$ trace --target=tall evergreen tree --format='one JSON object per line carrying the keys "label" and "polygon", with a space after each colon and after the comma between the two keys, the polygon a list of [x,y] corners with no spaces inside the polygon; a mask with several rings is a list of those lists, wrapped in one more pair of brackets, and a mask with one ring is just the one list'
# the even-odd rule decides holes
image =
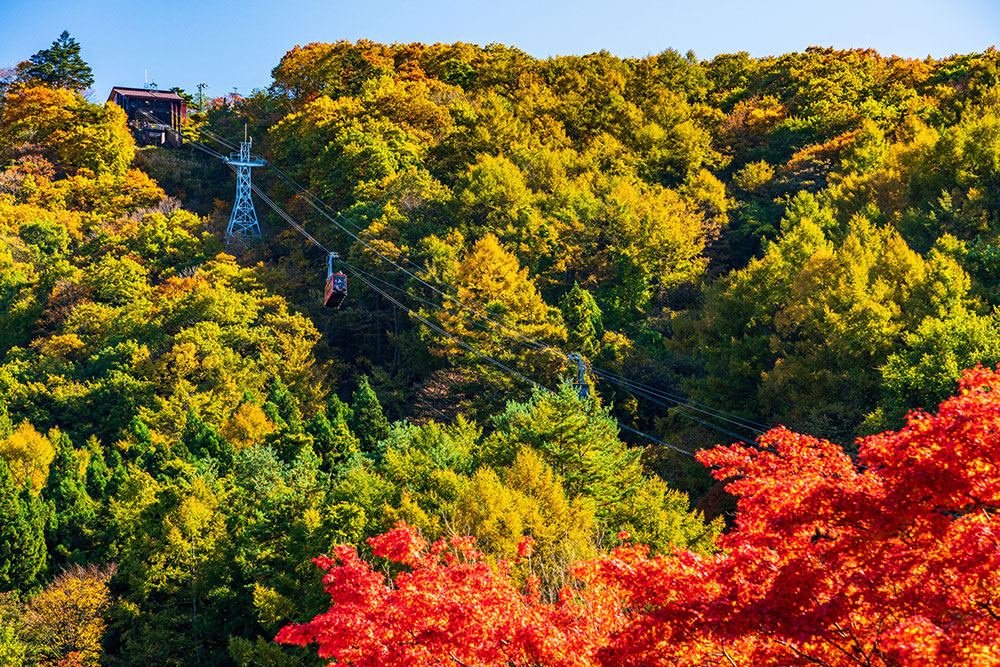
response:
{"label": "tall evergreen tree", "polygon": [[602,312],[590,292],[580,287],[578,283],[574,283],[573,287],[561,301],[560,306],[567,329],[567,343],[571,349],[578,350],[587,356],[596,354],[600,340],[604,333]]}
{"label": "tall evergreen tree", "polygon": [[226,468],[232,465],[235,449],[229,441],[219,433],[217,429],[200,418],[193,410],[189,410],[181,440],[184,447],[194,456],[198,458],[211,457],[219,461]]}
{"label": "tall evergreen tree", "polygon": [[19,492],[6,463],[0,460],[0,590],[28,590],[35,584],[37,576],[45,566],[47,557],[44,536],[44,515],[40,501],[32,496],[27,489]]}
{"label": "tall evergreen tree", "polygon": [[12,421],[11,421],[6,403],[0,401],[0,439],[10,436],[14,429]]}
{"label": "tall evergreen tree", "polygon": [[344,405],[344,410],[334,409],[332,420],[327,417],[326,409],[321,407],[314,418],[307,423],[306,432],[312,436],[316,453],[322,458],[324,470],[330,470],[334,464],[345,459],[358,452],[360,447],[358,439],[351,432],[346,420],[345,415],[348,406]]}
{"label": "tall evergreen tree", "polygon": [[111,476],[111,472],[105,460],[102,447],[95,437],[91,436],[86,443],[86,447],[89,453],[89,458],[86,473],[86,491],[91,498],[100,499],[105,498],[105,490]]}
{"label": "tall evergreen tree", "polygon": [[359,386],[352,396],[352,407],[351,429],[360,441],[362,452],[379,459],[379,446],[387,437],[389,433],[389,423],[385,417],[377,396],[371,386],[367,376],[362,376]]}
{"label": "tall evergreen tree", "polygon": [[30,58],[24,71],[24,78],[42,83],[57,88],[66,88],[80,92],[94,84],[91,67],[80,57],[80,47],[76,40],[70,37],[68,31],[63,31],[58,39],[53,42],[50,48],[39,51]]}
{"label": "tall evergreen tree", "polygon": [[287,426],[291,433],[302,433],[302,416],[294,397],[280,378],[274,377],[268,387],[268,402],[273,403],[277,408],[277,413]]}
{"label": "tall evergreen tree", "polygon": [[86,562],[94,545],[96,517],[96,504],[86,492],[86,472],[81,469],[80,456],[65,433],[57,432],[52,441],[58,452],[49,472],[47,484],[43,491],[43,496],[49,507],[46,535],[49,554],[53,557],[49,568],[55,570],[57,566],[75,562]]}

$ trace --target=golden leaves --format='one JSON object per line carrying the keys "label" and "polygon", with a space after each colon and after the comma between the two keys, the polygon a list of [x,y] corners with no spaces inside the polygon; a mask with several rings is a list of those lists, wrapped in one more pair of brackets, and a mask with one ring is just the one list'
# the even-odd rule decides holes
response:
{"label": "golden leaves", "polygon": [[9,436],[0,442],[0,458],[4,459],[16,484],[21,488],[28,488],[32,494],[38,494],[46,482],[50,465],[55,457],[55,450],[49,439],[36,431],[32,425],[25,421]]}

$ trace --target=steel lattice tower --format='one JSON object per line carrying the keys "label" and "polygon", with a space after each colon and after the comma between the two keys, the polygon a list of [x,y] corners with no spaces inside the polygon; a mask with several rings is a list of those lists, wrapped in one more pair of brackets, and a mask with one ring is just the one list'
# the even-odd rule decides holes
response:
{"label": "steel lattice tower", "polygon": [[236,168],[237,176],[236,198],[227,229],[225,241],[227,246],[234,242],[239,243],[245,243],[253,239],[257,240],[261,239],[261,232],[251,197],[251,168],[262,166],[266,163],[261,157],[250,153],[252,140],[240,142],[240,153],[232,153],[225,161],[232,166]]}

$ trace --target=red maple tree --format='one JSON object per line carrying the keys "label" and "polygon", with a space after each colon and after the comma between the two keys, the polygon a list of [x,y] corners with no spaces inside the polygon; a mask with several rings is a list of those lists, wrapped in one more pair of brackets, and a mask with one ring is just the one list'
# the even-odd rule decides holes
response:
{"label": "red maple tree", "polygon": [[[473,538],[459,537],[428,544],[415,529],[401,522],[391,531],[370,540],[375,555],[407,567],[392,582],[361,559],[352,547],[337,547],[334,557],[313,559],[319,567],[329,570],[323,580],[333,603],[329,611],[304,624],[285,627],[277,636],[277,641],[296,644],[319,643],[319,655],[359,667],[376,667],[440,665],[476,666],[489,665],[580,667],[592,664],[588,659],[608,636],[615,620],[621,618],[614,605],[606,605],[602,600],[586,601],[586,594],[567,590],[561,603],[555,605],[541,603],[536,579],[529,577],[525,586],[515,585],[510,562],[501,561],[497,570],[490,567],[482,554],[475,550]],[[525,537],[518,551],[523,558],[531,555],[531,539]]]}
{"label": "red maple tree", "polygon": [[739,499],[736,527],[720,539],[721,552],[709,557],[682,551],[670,556],[651,556],[645,546],[628,544],[573,568],[582,589],[566,591],[561,603],[549,606],[513,584],[508,565],[492,571],[466,539],[428,546],[405,525],[372,541],[377,554],[410,567],[391,586],[351,549],[340,547],[334,560],[319,558],[333,602],[330,611],[305,624],[283,629],[277,640],[296,643],[319,642],[321,655],[354,665],[574,665],[679,666],[822,665],[835,666],[1000,665],[1000,450],[1000,374],[977,368],[966,372],[958,394],[941,405],[937,414],[911,413],[906,428],[862,439],[854,459],[838,445],[778,428],[764,436],[761,448],[734,445],[703,452],[700,457]]}

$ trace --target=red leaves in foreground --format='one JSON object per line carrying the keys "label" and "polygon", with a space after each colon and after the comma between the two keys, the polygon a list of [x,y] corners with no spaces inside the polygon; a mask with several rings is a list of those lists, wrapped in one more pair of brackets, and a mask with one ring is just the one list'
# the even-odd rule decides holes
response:
{"label": "red leaves in foreground", "polygon": [[[617,617],[614,610],[599,604],[578,604],[574,601],[556,605],[541,604],[532,582],[522,592],[511,581],[508,562],[493,571],[474,548],[472,538],[457,538],[428,545],[412,528],[401,523],[393,530],[369,541],[376,555],[411,568],[397,576],[393,586],[361,559],[351,547],[338,547],[334,559],[319,558],[314,561],[328,572],[323,581],[334,602],[329,611],[306,624],[286,627],[278,634],[277,641],[299,644],[319,642],[319,656],[358,666],[419,665],[547,665],[573,667],[591,664],[587,658],[609,633],[608,621]],[[530,552],[530,542],[524,541],[522,551]],[[580,652],[567,650],[575,645]]]}
{"label": "red leaves in foreground", "polygon": [[959,395],[943,403],[937,415],[913,414],[904,430],[863,439],[856,462],[834,444],[775,428],[762,440],[767,451],[741,446],[720,447],[700,455],[720,479],[736,478],[727,488],[740,497],[736,529],[721,538],[722,553],[708,558],[682,551],[672,558],[650,557],[643,547],[628,545],[573,568],[583,591],[567,591],[560,605],[541,604],[534,592],[515,587],[507,565],[491,571],[466,538],[428,545],[405,525],[371,541],[377,554],[409,567],[392,585],[348,548],[338,548],[334,559],[316,559],[328,572],[325,581],[333,602],[330,611],[303,625],[284,628],[277,640],[292,643],[319,642],[320,655],[355,665],[632,665],[636,666],[771,665],[1000,665],[1000,469],[1000,375],[980,368],[966,373]]}

